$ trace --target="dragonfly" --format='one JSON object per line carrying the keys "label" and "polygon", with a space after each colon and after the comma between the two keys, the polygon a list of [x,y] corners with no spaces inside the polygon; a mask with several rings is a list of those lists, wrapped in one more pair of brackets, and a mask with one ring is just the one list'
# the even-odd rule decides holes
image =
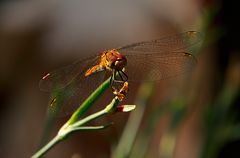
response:
{"label": "dragonfly", "polygon": [[60,106],[63,113],[68,113],[67,111],[72,112],[86,97],[90,95],[93,90],[107,77],[111,77],[111,86],[114,91],[118,88],[114,87],[116,83],[133,82],[154,81],[158,81],[179,75],[190,70],[197,61],[195,57],[191,53],[189,48],[199,43],[202,39],[201,33],[194,31],[189,31],[182,33],[173,35],[154,40],[136,43],[117,48],[106,50],[96,55],[91,56],[87,58],[79,60],[69,65],[49,73],[40,80],[39,85],[41,90],[51,92],[50,107]]}

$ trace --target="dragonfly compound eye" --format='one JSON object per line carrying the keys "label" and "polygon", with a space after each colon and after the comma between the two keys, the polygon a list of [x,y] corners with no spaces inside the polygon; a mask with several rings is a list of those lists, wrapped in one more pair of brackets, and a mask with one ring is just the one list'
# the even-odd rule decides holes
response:
{"label": "dragonfly compound eye", "polygon": [[114,69],[118,71],[122,70],[126,65],[127,63],[127,61],[125,57],[124,58],[118,59],[114,62]]}

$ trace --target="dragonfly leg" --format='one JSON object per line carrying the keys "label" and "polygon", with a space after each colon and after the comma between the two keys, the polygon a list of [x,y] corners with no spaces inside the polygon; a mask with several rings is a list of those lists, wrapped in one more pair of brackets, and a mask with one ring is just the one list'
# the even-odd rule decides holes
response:
{"label": "dragonfly leg", "polygon": [[113,81],[113,73],[110,78],[110,84],[112,87]]}
{"label": "dragonfly leg", "polygon": [[[126,81],[124,78],[125,77],[126,79],[125,73],[123,78],[121,71],[120,73],[120,71],[119,71],[113,70],[112,73],[111,80],[110,84],[111,82],[111,87],[113,91],[118,91],[120,86],[121,88],[122,86]],[[119,76],[117,77],[121,77],[117,79],[116,73],[118,73]]]}
{"label": "dragonfly leg", "polygon": [[125,81],[124,80],[120,72],[122,71],[118,71],[118,73],[121,79],[121,81]]}
{"label": "dragonfly leg", "polygon": [[[123,83],[127,80],[124,80],[123,76],[122,76],[120,71],[114,71],[113,74],[113,81],[116,83]],[[118,77],[121,77],[117,79],[116,72],[118,73]]]}
{"label": "dragonfly leg", "polygon": [[114,86],[115,81],[116,83],[115,77],[116,71],[114,70],[113,69],[112,74],[110,80],[110,84],[113,91],[117,91],[117,90]]}
{"label": "dragonfly leg", "polygon": [[123,77],[121,77],[124,82],[126,82],[128,80],[128,76],[127,75],[124,71],[120,70],[119,73],[119,75],[123,76],[120,74],[124,74],[123,75],[125,79],[123,79]]}

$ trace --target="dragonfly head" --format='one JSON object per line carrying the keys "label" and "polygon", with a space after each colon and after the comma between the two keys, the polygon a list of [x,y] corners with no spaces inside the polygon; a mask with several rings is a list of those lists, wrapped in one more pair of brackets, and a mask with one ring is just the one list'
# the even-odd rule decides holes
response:
{"label": "dragonfly head", "polygon": [[116,69],[114,70],[119,71],[121,70],[126,66],[127,62],[127,61],[126,57],[118,52],[118,51],[114,49],[112,50],[106,51],[108,52],[104,55],[106,55],[106,60],[107,58],[106,62],[107,62],[106,64],[109,69]]}
{"label": "dragonfly head", "polygon": [[113,66],[113,68],[118,71],[123,70],[123,69],[126,65],[127,64],[127,60],[125,56],[120,57],[122,58],[118,58],[114,61]]}

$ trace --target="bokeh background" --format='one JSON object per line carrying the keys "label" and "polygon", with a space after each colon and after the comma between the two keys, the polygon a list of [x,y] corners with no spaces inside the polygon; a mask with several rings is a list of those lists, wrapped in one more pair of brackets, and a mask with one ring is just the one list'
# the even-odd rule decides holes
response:
{"label": "bokeh background", "polygon": [[41,77],[50,71],[71,63],[82,58],[101,51],[136,42],[144,41],[191,30],[195,30],[204,35],[202,46],[194,54],[198,61],[190,74],[157,83],[140,85],[140,90],[134,89],[136,96],[128,96],[129,104],[135,102],[137,106],[136,110],[130,114],[120,113],[102,119],[93,123],[100,124],[108,122],[114,122],[113,127],[100,131],[76,133],[49,151],[45,157],[54,157],[63,158],[67,157],[82,158],[98,157],[102,158],[111,157],[156,158],[221,158],[240,157],[239,151],[240,145],[240,107],[240,64],[239,47],[240,27],[237,21],[239,9],[236,1],[218,0],[152,0],[146,1],[142,0],[126,1],[96,0],[70,0],[66,1],[46,0],[23,0],[19,1],[9,0],[0,2],[0,103],[1,107],[0,114],[0,157],[29,157],[36,152],[39,147],[55,135],[58,130],[68,117],[55,118],[53,125],[48,131],[48,138],[43,138],[47,120],[47,109],[49,101],[49,94],[40,91],[38,84]]}

